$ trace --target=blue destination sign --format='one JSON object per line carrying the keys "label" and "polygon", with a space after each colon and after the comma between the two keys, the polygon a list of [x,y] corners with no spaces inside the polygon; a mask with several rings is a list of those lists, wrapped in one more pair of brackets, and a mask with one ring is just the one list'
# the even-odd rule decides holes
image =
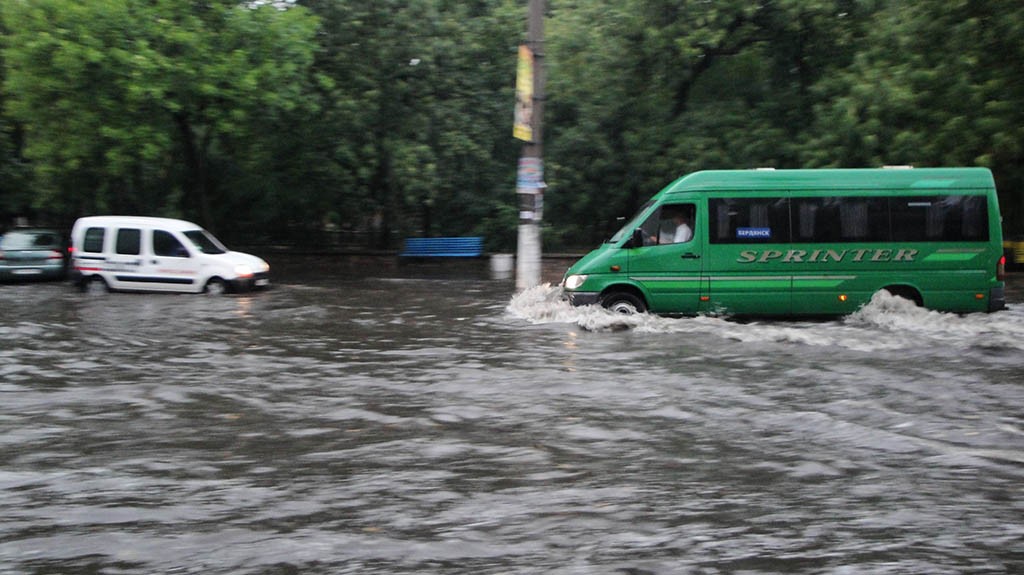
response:
{"label": "blue destination sign", "polygon": [[754,228],[748,227],[746,228],[737,228],[736,232],[737,238],[750,239],[767,239],[771,238],[771,228]]}

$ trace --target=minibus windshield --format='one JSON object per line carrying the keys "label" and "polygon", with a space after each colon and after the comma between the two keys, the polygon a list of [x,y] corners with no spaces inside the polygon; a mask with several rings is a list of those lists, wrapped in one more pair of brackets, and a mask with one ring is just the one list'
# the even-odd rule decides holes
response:
{"label": "minibus windshield", "polygon": [[654,202],[653,200],[649,200],[629,219],[627,223],[614,234],[606,243],[617,243],[624,237],[630,236],[635,228],[639,227],[642,218]]}
{"label": "minibus windshield", "polygon": [[204,230],[190,230],[183,233],[201,253],[214,255],[226,253],[228,250],[213,236]]}

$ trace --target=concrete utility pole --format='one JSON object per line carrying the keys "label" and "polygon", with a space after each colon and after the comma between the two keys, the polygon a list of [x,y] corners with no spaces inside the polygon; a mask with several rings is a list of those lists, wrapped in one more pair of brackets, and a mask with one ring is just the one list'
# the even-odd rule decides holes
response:
{"label": "concrete utility pole", "polygon": [[532,77],[532,85],[522,89],[517,84],[517,98],[527,101],[517,101],[517,123],[516,137],[524,140],[517,176],[517,195],[519,211],[518,239],[516,269],[516,288],[521,291],[539,285],[541,278],[541,257],[542,247],[540,227],[542,216],[544,188],[542,146],[542,119],[545,95],[544,59],[544,22],[545,0],[529,0],[528,35],[527,52],[520,51],[519,84],[524,76],[524,57],[529,64],[529,72]]}

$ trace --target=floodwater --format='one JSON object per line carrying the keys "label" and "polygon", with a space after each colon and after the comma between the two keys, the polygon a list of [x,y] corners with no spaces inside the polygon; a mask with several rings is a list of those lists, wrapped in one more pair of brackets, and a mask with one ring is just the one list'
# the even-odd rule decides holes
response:
{"label": "floodwater", "polygon": [[626,318],[595,309],[572,309],[560,300],[557,287],[543,286],[515,295],[512,280],[494,280],[482,271],[363,265],[334,269],[309,261],[274,266],[275,288],[253,295],[219,297],[122,294],[82,295],[61,284],[0,285],[0,574],[288,574],[292,573],[563,574],[987,574],[1024,572],[1024,279],[1011,286],[1011,309],[996,314],[961,316],[924,311],[884,298],[843,320],[735,322],[720,318]]}

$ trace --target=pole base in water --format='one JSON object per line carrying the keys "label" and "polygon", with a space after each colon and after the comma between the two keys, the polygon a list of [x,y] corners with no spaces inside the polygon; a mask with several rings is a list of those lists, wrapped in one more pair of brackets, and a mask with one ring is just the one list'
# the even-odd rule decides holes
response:
{"label": "pole base in water", "polygon": [[516,289],[521,291],[540,285],[541,273],[541,246],[540,227],[537,223],[519,224],[518,233],[518,242],[516,262]]}

